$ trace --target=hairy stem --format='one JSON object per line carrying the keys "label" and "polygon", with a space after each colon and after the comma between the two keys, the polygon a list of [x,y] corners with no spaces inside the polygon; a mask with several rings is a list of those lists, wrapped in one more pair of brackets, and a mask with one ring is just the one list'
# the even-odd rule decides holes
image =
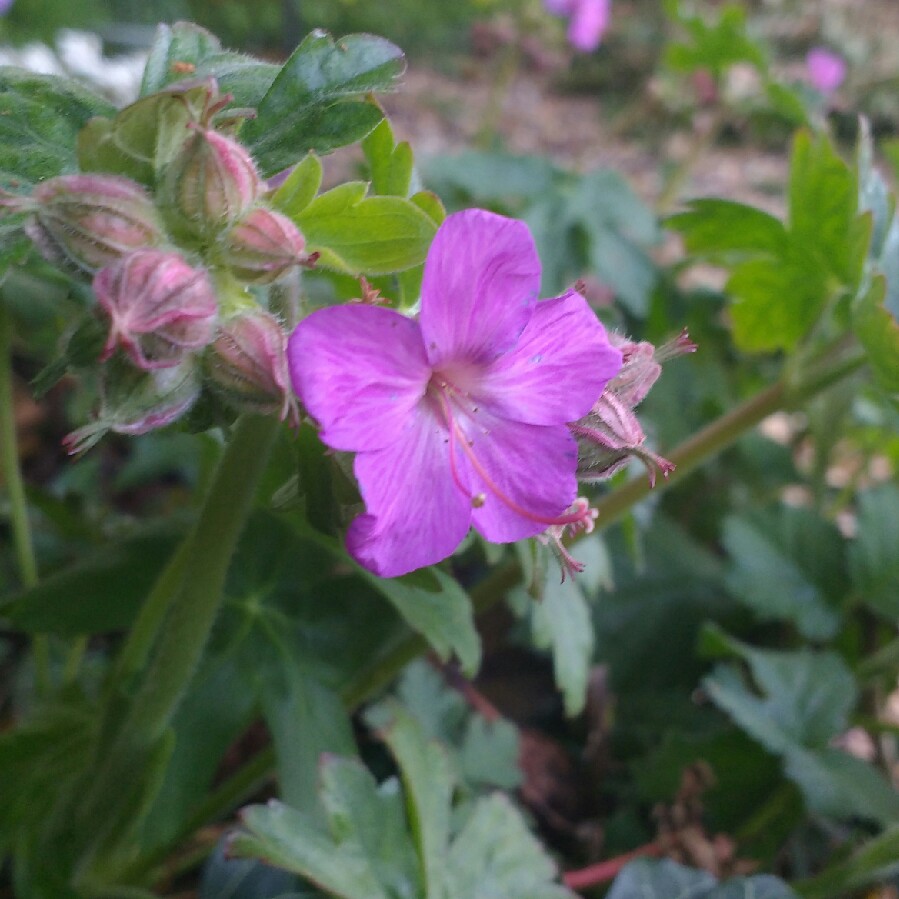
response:
{"label": "hairy stem", "polygon": [[[21,582],[27,589],[37,584],[38,576],[23,480],[19,463],[15,418],[13,386],[11,325],[6,309],[0,303],[0,471],[6,484],[15,553]],[[45,692],[50,681],[49,646],[46,636],[35,635],[33,647],[37,682],[40,692]]]}

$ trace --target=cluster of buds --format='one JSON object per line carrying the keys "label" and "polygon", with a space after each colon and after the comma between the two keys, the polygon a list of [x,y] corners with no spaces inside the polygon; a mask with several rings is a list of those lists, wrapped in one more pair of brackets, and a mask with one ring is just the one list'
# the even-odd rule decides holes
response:
{"label": "cluster of buds", "polygon": [[[146,117],[148,142],[156,145],[152,177],[144,165],[100,171],[61,175],[39,184],[30,195],[0,195],[0,212],[28,215],[23,228],[45,259],[79,277],[91,278],[98,312],[109,332],[98,361],[106,364],[101,381],[102,406],[98,420],[67,443],[78,451],[105,430],[137,434],[167,424],[187,411],[204,389],[231,408],[271,412],[296,420],[285,360],[286,333],[276,317],[264,308],[265,288],[315,259],[305,254],[305,239],[291,220],[266,204],[267,186],[248,151],[215,118],[230,101],[211,80],[168,90],[186,116],[174,126],[159,113],[153,98],[144,98],[112,120],[93,120],[86,131],[115,134],[120,118],[133,133],[135,120]],[[136,371],[124,379],[135,400],[122,393],[122,361]],[[161,140],[161,120],[169,130]],[[94,159],[87,168],[102,168]]]}
{"label": "cluster of buds", "polygon": [[583,418],[568,425],[578,442],[578,479],[589,483],[607,479],[617,472],[633,457],[643,462],[648,468],[650,483],[654,487],[657,472],[667,477],[674,468],[673,464],[644,447],[646,436],[634,410],[643,400],[661,373],[662,363],[677,356],[694,352],[697,348],[684,330],[674,339],[657,348],[645,341],[634,343],[613,332],[609,340],[622,351],[622,366],[618,374],[609,383],[589,413]]}

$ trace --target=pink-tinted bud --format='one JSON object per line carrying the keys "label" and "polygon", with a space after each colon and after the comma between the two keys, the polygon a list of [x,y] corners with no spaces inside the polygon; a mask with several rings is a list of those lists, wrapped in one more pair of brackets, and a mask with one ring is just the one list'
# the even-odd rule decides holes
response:
{"label": "pink-tinted bud", "polygon": [[622,403],[631,408],[637,406],[645,397],[661,373],[661,366],[655,358],[655,349],[653,345],[644,341],[636,343],[630,341],[618,334],[612,333],[609,341],[622,352],[622,366],[618,373],[607,385],[606,392],[614,394]]}
{"label": "pink-tinted bud", "polygon": [[250,154],[233,139],[210,129],[195,126],[179,153],[166,170],[160,192],[159,200],[170,229],[178,238],[209,240],[242,219],[255,204],[264,187]]}
{"label": "pink-tinted bud", "polygon": [[91,274],[136,249],[156,245],[163,239],[163,230],[152,200],[142,186],[124,177],[101,174],[76,174],[54,177],[37,186],[29,199],[24,201],[34,212],[34,216],[25,226],[25,231],[47,260],[59,264],[72,264],[83,271]]}
{"label": "pink-tinted bud", "polygon": [[303,254],[305,241],[301,233],[288,217],[264,207],[257,207],[252,210],[228,232],[225,238],[225,262],[232,273],[238,280],[250,284],[267,284],[273,282],[293,267],[307,261]]}
{"label": "pink-tinted bud", "polygon": [[204,357],[209,386],[231,405],[264,413],[279,413],[281,420],[288,418],[295,424],[298,417],[289,378],[286,357],[287,338],[278,321],[268,313],[260,309],[230,317],[222,323]]}
{"label": "pink-tinted bud", "polygon": [[109,431],[129,435],[138,435],[167,426],[185,414],[200,396],[201,386],[194,361],[189,359],[177,366],[153,371],[140,371],[123,362],[118,365],[112,364],[105,369],[101,384],[102,398],[101,407],[97,419],[65,436],[63,445],[69,454],[82,453],[94,445]]}
{"label": "pink-tinted bud", "polygon": [[190,266],[177,252],[150,249],[136,251],[98,272],[92,284],[99,304],[110,320],[110,332],[100,360],[107,360],[119,344],[139,368],[149,370],[176,366],[187,353],[207,345],[212,339],[217,311],[216,295],[206,271]]}

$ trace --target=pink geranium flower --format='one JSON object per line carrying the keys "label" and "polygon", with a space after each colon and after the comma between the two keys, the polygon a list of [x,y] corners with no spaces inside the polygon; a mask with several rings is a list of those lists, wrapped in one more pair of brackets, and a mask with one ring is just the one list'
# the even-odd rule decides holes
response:
{"label": "pink geranium flower", "polygon": [[577,445],[566,424],[586,415],[621,364],[621,352],[611,346],[604,329],[581,296],[573,292],[537,303],[541,267],[528,226],[484,211],[468,210],[448,217],[436,234],[425,264],[419,320],[386,308],[356,304],[318,310],[300,323],[289,341],[288,355],[293,385],[308,411],[321,425],[320,437],[330,448],[357,453],[353,467],[367,511],[352,522],[347,535],[348,550],[359,563],[383,577],[395,576],[437,562],[453,553],[472,525],[488,540],[502,543],[535,536],[549,526],[587,524],[592,520],[585,500],[576,502]]}
{"label": "pink geranium flower", "polygon": [[611,11],[611,0],[544,0],[546,8],[555,15],[567,16],[569,18],[568,37],[569,43],[576,49],[582,52],[591,52],[599,46],[608,27]]}

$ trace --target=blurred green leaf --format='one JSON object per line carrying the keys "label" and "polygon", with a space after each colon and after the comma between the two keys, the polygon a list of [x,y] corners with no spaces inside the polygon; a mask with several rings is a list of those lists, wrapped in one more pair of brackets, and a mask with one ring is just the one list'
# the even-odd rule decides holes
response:
{"label": "blurred green leaf", "polygon": [[708,872],[689,868],[667,859],[662,861],[639,859],[625,866],[614,882],[606,899],[795,899],[796,895],[787,884],[778,878],[767,875],[757,875],[746,878],[739,877],[720,883]]}
{"label": "blurred green leaf", "polygon": [[259,104],[257,117],[244,125],[240,138],[250,149],[264,177],[270,177],[295,162],[309,151],[323,153],[364,138],[381,120],[384,114],[376,104],[359,97],[374,91],[390,89],[405,69],[403,53],[387,40],[370,35],[350,35],[336,41],[324,32],[314,31],[308,35],[288,60]]}
{"label": "blurred green leaf", "polygon": [[862,602],[891,622],[899,618],[899,503],[899,488],[893,484],[884,485],[861,492],[858,496],[857,534],[850,545],[849,556],[853,586]]}
{"label": "blurred green leaf", "polygon": [[107,101],[76,82],[50,75],[43,75],[12,67],[1,67],[0,72],[0,187],[18,192],[39,181],[58,175],[77,171],[75,144],[78,133],[91,117],[115,114],[115,108]]}
{"label": "blurred green leaf", "polygon": [[129,626],[158,575],[187,530],[187,522],[175,520],[162,525],[152,525],[123,540],[105,543],[101,548],[88,553],[72,566],[45,578],[36,586],[0,601],[0,617],[10,622],[17,628],[30,633],[49,633],[66,636],[114,631]]}
{"label": "blurred green leaf", "polygon": [[876,277],[867,292],[859,298],[853,309],[852,326],[867,354],[875,380],[883,390],[891,394],[899,394],[899,322],[885,305],[885,298],[888,287],[885,277]]}
{"label": "blurred green leaf", "polygon": [[802,635],[810,640],[826,640],[837,634],[841,619],[840,610],[848,589],[844,541],[836,529],[810,510],[781,505],[774,513],[757,515],[750,518],[730,517],[724,522],[723,543],[733,561],[726,580],[728,589],[764,620],[786,620],[794,622]]}
{"label": "blurred green leaf", "polygon": [[759,253],[780,253],[787,239],[787,232],[782,222],[771,214],[744,204],[717,198],[691,199],[687,204],[687,211],[671,216],[664,221],[665,226],[679,232],[683,236],[687,252],[729,261],[737,261],[745,255],[753,256]]}

